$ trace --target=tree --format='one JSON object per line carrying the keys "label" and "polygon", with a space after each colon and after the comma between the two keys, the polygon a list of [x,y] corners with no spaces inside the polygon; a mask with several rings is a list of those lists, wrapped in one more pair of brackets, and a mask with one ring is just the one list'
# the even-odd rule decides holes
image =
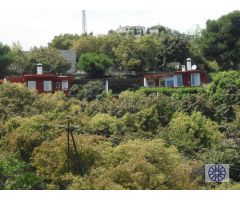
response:
{"label": "tree", "polygon": [[186,61],[185,60],[189,54],[189,41],[188,37],[179,33],[175,33],[171,35],[164,35],[163,38],[158,45],[158,52],[156,56],[157,60],[157,65],[160,69],[165,70],[167,63],[174,62],[178,62],[183,63]]}
{"label": "tree", "polygon": [[237,71],[229,71],[227,72],[220,72],[213,75],[213,80],[210,85],[209,88],[209,96],[212,100],[214,104],[215,110],[215,115],[216,121],[220,122],[223,121],[227,121],[229,122],[234,120],[235,118],[235,114],[233,108],[234,105],[239,105],[240,99],[240,73]]}
{"label": "tree", "polygon": [[28,162],[35,147],[40,146],[44,141],[53,139],[54,138],[59,134],[60,130],[57,126],[57,121],[54,120],[58,118],[57,117],[56,113],[52,112],[51,114],[49,113],[45,113],[41,115],[35,115],[31,117],[25,118],[15,118],[17,119],[12,118],[15,122],[15,130],[6,134],[4,140],[5,144],[9,145],[9,146],[8,150],[13,153],[18,153],[19,157],[23,160],[27,162]]}
{"label": "tree", "polygon": [[117,118],[108,114],[102,114],[100,113],[91,118],[91,119],[89,123],[89,132],[96,135],[103,135],[107,137],[109,137],[111,135],[115,134],[115,127],[114,127],[117,122]]}
{"label": "tree", "polygon": [[173,115],[176,111],[178,108],[179,101],[176,100],[178,99],[174,99],[168,96],[159,94],[158,96],[154,95],[150,95],[148,100],[150,105],[152,104],[156,105],[155,109],[157,110],[158,116],[158,120],[160,125],[164,127],[168,125],[171,120],[171,119]]}
{"label": "tree", "polygon": [[113,32],[106,35],[100,36],[99,35],[99,39],[101,39],[101,41],[100,52],[108,56],[113,59],[114,63],[114,66],[119,67],[117,61],[116,62],[116,57],[113,50],[115,49],[113,48],[117,48],[123,38],[121,35],[115,32]]}
{"label": "tree", "polygon": [[32,105],[36,98],[36,93],[33,91],[29,90],[21,84],[13,83],[8,83],[0,85],[0,120],[5,120],[11,117],[15,116],[19,116],[23,115],[24,111]]}
{"label": "tree", "polygon": [[[239,97],[238,95],[240,87],[240,72],[238,71],[224,71],[226,72],[221,72],[217,73],[212,76],[213,81],[210,84],[209,89],[209,93],[215,102],[223,103],[224,99],[226,101],[229,101],[230,104],[238,103],[239,101]],[[229,99],[227,98],[222,99],[221,96],[221,95],[226,94],[226,90],[232,89],[229,87],[233,87],[232,90],[228,91],[231,93],[228,95]]]}
{"label": "tree", "polygon": [[41,178],[37,176],[34,172],[30,170],[30,168],[28,164],[17,159],[14,156],[5,154],[4,156],[0,155],[0,189],[10,189],[15,190],[19,189],[24,190],[28,190],[30,189],[35,190],[44,189],[44,184],[41,179]]}
{"label": "tree", "polygon": [[87,99],[85,100],[90,101],[96,99],[98,95],[102,94],[105,88],[104,89],[104,85],[102,81],[89,81],[89,82],[78,89],[78,93],[77,96],[78,98],[84,100],[82,99]]}
{"label": "tree", "polygon": [[119,66],[127,71],[133,71],[131,70],[141,71],[142,68],[141,63],[138,52],[138,48],[137,44],[134,40],[134,39],[129,37],[122,40],[118,47],[114,48],[113,50],[116,57],[116,60],[118,64],[119,62]]}
{"label": "tree", "polygon": [[[58,189],[67,189],[63,188],[65,184],[61,181],[64,174],[68,173],[66,148],[67,149],[66,141],[66,137],[67,136],[63,135],[51,141],[46,140],[43,144],[35,149],[32,156],[32,163],[35,168],[38,175],[42,177],[46,181],[54,185]],[[77,135],[75,138],[76,145],[80,162],[80,164],[77,160],[75,154],[72,143],[70,149],[70,173],[76,176],[79,176],[81,170],[84,176],[88,175],[95,167],[104,162],[106,155],[109,151],[108,149],[111,149],[111,144],[105,138],[98,136],[90,136]]]}
{"label": "tree", "polygon": [[[209,98],[208,94],[204,93],[202,94],[188,94],[180,95],[181,100],[177,102],[179,102],[179,109],[184,112],[190,114],[191,114],[194,112],[200,112],[205,116],[210,119],[214,120],[215,109],[214,104],[211,99],[212,98]],[[177,98],[176,96],[175,98]]]}
{"label": "tree", "polygon": [[113,61],[107,56],[103,54],[93,53],[87,53],[81,55],[77,64],[78,69],[83,70],[91,77],[96,77],[103,76],[106,70],[113,65]]}
{"label": "tree", "polygon": [[235,11],[223,16],[216,20],[208,20],[206,24],[206,30],[203,30],[202,34],[201,43],[201,47],[204,55],[208,60],[212,61],[216,61],[220,67],[220,69],[237,69],[240,63],[240,25],[240,11]]}
{"label": "tree", "polygon": [[48,72],[57,73],[65,73],[71,68],[71,64],[68,62],[64,60],[64,59],[59,53],[56,49],[50,48],[46,48],[42,47],[38,48],[34,47],[29,53],[27,56],[28,58],[28,63],[25,71],[31,73],[36,73],[36,64],[40,63],[43,64],[43,70],[46,74]]}
{"label": "tree", "polygon": [[1,42],[0,44],[0,79],[4,77],[4,76],[8,74],[8,67],[12,62],[11,51],[9,46],[5,45],[4,46]]}
{"label": "tree", "polygon": [[201,166],[201,162],[196,162],[186,161],[178,152],[175,147],[166,147],[162,140],[156,140],[147,141],[137,140],[129,141],[114,148],[111,153],[109,153],[105,159],[106,164],[98,167],[90,173],[88,177],[86,177],[84,186],[80,181],[75,180],[69,188],[80,189],[85,187],[95,189],[133,189],[131,190],[152,189],[191,189],[196,188],[197,178],[191,176],[192,171],[197,169]]}
{"label": "tree", "polygon": [[73,47],[74,42],[76,42],[78,40],[80,36],[76,34],[61,34],[59,35],[54,37],[52,41],[48,44],[49,47],[57,49],[66,50],[67,50]]}
{"label": "tree", "polygon": [[147,70],[152,70],[156,67],[157,63],[156,54],[157,56],[157,41],[156,37],[155,37],[151,35],[146,35],[142,37],[141,37],[138,42],[139,57],[141,58],[141,64],[142,64],[144,68],[142,69]]}
{"label": "tree", "polygon": [[240,178],[240,146],[235,143],[231,140],[230,139],[228,140],[225,139],[224,143],[222,144],[220,143],[217,147],[209,149],[198,154],[197,158],[203,160],[204,163],[229,163],[230,165],[230,172],[231,170],[230,177],[231,179],[239,182]]}
{"label": "tree", "polygon": [[25,70],[27,63],[28,62],[27,57],[22,50],[22,48],[20,44],[18,43],[13,43],[12,47],[11,48],[11,52],[12,62],[9,66],[8,69],[10,74],[14,74],[18,75],[22,74]]}
{"label": "tree", "polygon": [[97,37],[92,35],[81,35],[77,41],[75,41],[73,46],[76,51],[77,51],[77,55],[80,56],[83,54],[88,53],[100,53],[100,49],[102,42],[101,37]]}
{"label": "tree", "polygon": [[195,112],[191,115],[187,115],[183,113],[175,113],[169,125],[169,129],[164,136],[169,143],[176,146],[180,150],[178,151],[182,152],[190,157],[199,151],[203,150],[205,148],[212,148],[222,140],[223,136],[219,133],[218,128],[216,123],[208,119],[198,112]]}

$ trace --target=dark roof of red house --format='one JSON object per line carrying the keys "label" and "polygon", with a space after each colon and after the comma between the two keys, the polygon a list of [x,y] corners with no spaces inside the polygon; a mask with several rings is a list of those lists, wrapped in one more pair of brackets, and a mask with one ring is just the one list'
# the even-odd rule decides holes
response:
{"label": "dark roof of red house", "polygon": [[175,73],[168,73],[164,72],[162,73],[149,74],[145,74],[144,77],[145,78],[158,78],[171,76]]}
{"label": "dark roof of red house", "polygon": [[168,72],[170,73],[166,72],[158,73],[150,74],[146,74],[145,73],[144,78],[160,78],[172,76],[175,74],[182,74],[197,73],[195,72],[202,73],[206,73],[200,70],[187,70],[185,71],[179,70],[174,72]]}
{"label": "dark roof of red house", "polygon": [[22,78],[27,79],[44,79],[59,80],[72,80],[73,82],[74,78],[72,75],[68,76],[59,75],[51,74],[27,74],[22,76],[24,77]]}
{"label": "dark roof of red house", "polygon": [[72,76],[60,76],[53,74],[27,74],[20,76],[16,76],[6,77],[7,80],[11,82],[23,82],[27,80],[39,80],[44,79],[57,80],[55,81],[60,80],[68,80],[73,81],[74,79],[75,78],[71,75]]}

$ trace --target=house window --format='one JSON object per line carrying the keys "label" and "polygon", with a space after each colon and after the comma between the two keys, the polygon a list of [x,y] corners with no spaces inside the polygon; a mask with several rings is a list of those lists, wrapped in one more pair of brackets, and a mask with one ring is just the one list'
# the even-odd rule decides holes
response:
{"label": "house window", "polygon": [[45,92],[52,91],[52,81],[44,81],[44,90]]}
{"label": "house window", "polygon": [[61,86],[60,82],[56,82],[56,89],[62,88],[61,87]]}
{"label": "house window", "polygon": [[165,87],[166,86],[165,83],[165,79],[159,79],[159,86],[161,87]]}
{"label": "house window", "polygon": [[29,81],[27,82],[27,86],[29,89],[33,89],[36,90],[36,81]]}
{"label": "house window", "polygon": [[62,81],[62,90],[68,90],[69,86],[68,85],[68,81],[66,80],[64,81]]}
{"label": "house window", "polygon": [[194,86],[200,86],[200,73],[192,73],[191,76],[191,85]]}
{"label": "house window", "polygon": [[173,77],[170,77],[165,79],[165,83],[166,87],[173,87],[174,86],[174,82]]}
{"label": "house window", "polygon": [[179,87],[183,86],[182,74],[178,74],[174,75],[174,87]]}
{"label": "house window", "polygon": [[155,85],[155,81],[153,80],[147,80],[147,86],[150,87],[154,87]]}

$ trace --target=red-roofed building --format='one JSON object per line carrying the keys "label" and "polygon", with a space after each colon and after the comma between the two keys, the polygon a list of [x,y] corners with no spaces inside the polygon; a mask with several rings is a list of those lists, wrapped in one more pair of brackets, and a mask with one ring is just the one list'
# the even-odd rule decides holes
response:
{"label": "red-roofed building", "polygon": [[38,91],[38,93],[44,93],[49,92],[53,93],[57,91],[63,91],[64,93],[69,94],[70,90],[70,88],[74,80],[74,76],[61,76],[53,74],[42,74],[42,66],[38,64],[37,73],[38,74],[27,74],[20,76],[15,76],[7,77],[6,76],[5,81],[9,81],[11,83],[21,83],[26,84],[26,87],[30,88],[28,89],[33,89]]}
{"label": "red-roofed building", "polygon": [[191,59],[187,59],[187,70],[184,65],[183,65],[181,70],[178,70],[174,72],[168,73],[162,73],[148,74],[144,75],[144,87],[178,87],[197,86],[201,86],[204,84],[208,83],[208,76],[205,72],[200,70],[196,70],[196,66],[191,66]]}

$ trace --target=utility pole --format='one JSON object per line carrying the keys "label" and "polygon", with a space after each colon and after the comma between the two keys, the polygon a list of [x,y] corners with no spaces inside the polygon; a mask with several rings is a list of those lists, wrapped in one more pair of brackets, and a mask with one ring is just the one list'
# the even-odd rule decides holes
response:
{"label": "utility pole", "polygon": [[82,10],[82,34],[87,34],[87,23],[86,14],[86,10]]}
{"label": "utility pole", "polygon": [[76,126],[70,126],[70,117],[67,117],[67,126],[61,125],[58,127],[64,128],[65,128],[65,129],[67,133],[67,164],[68,172],[70,172],[70,137],[71,137],[74,149],[75,155],[76,160],[77,158],[78,165],[80,169],[80,175],[83,176],[84,176],[84,171],[81,165],[79,157],[77,150],[76,144],[75,141],[73,134],[73,130],[74,131],[80,127]]}

